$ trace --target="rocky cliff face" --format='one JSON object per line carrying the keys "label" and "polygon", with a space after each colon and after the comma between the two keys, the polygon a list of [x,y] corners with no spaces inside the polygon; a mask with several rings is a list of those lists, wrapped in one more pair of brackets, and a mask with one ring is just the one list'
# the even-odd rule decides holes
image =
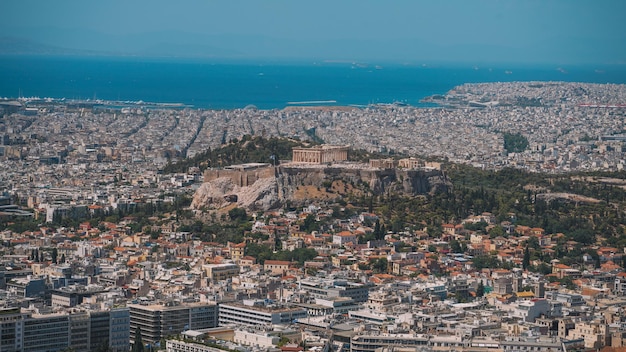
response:
{"label": "rocky cliff face", "polygon": [[[296,197],[297,190],[305,187],[311,187],[322,190],[326,189],[335,182],[352,185],[351,189],[369,190],[375,194],[381,194],[387,192],[399,192],[408,195],[417,195],[443,191],[451,185],[440,170],[373,169],[365,167],[349,166],[309,167],[286,165],[277,167],[274,173],[267,173],[268,177],[260,178],[250,185],[246,186],[240,186],[233,181],[233,177],[221,177],[205,183],[198,189],[192,202],[192,209],[219,209],[235,203],[239,206],[251,210],[266,210],[279,207],[286,201],[298,202],[307,200]],[[340,192],[334,192],[333,197],[339,197],[348,195]]]}
{"label": "rocky cliff face", "polygon": [[191,204],[191,208],[200,210],[207,209],[220,209],[229,206],[234,203],[239,207],[251,210],[267,210],[280,207],[282,203],[278,196],[278,186],[276,178],[264,178],[257,180],[254,184],[247,186],[239,186],[234,183],[231,178],[226,177],[222,177],[203,183],[195,193]]}

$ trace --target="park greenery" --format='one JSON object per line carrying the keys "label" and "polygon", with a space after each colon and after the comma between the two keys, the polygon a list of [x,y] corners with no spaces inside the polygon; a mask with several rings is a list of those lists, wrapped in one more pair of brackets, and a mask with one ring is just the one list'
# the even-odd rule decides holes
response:
{"label": "park greenery", "polygon": [[504,139],[504,149],[509,153],[518,153],[523,151],[527,149],[529,145],[528,139],[519,132],[517,133],[504,133],[503,137]]}

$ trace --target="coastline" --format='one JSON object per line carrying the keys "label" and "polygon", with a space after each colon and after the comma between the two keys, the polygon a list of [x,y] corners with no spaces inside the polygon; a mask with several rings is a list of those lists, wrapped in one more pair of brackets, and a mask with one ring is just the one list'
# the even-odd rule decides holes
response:
{"label": "coastline", "polygon": [[241,109],[251,106],[261,110],[283,109],[294,102],[320,102],[316,104],[297,104],[301,106],[344,106],[361,107],[377,104],[390,104],[397,103],[414,107],[431,107],[429,97],[445,94],[455,87],[467,83],[477,83],[543,81],[626,84],[626,65],[613,65],[609,69],[593,65],[581,67],[513,66],[499,67],[459,65],[385,65],[378,69],[373,64],[359,65],[352,63],[227,63],[220,61],[143,61],[138,58],[58,58],[40,57],[32,58],[0,56],[0,98],[42,97],[63,100],[89,101],[138,102],[150,102],[150,105],[217,110]]}
{"label": "coastline", "polygon": [[[100,101],[55,103],[51,100],[43,100],[44,104],[2,104],[4,126],[29,126],[26,134],[16,130],[8,131],[6,155],[39,159],[46,163],[57,162],[80,141],[84,141],[85,151],[76,155],[80,158],[101,155],[137,162],[141,160],[163,165],[170,158],[189,157],[247,135],[284,136],[300,139],[316,138],[328,144],[351,144],[354,148],[374,152],[423,156],[494,169],[513,167],[539,172],[567,172],[577,170],[622,170],[625,166],[621,143],[624,139],[622,125],[616,123],[616,114],[623,114],[626,85],[577,83],[506,82],[467,84],[455,87],[443,98],[446,108],[422,109],[404,105],[380,104],[361,109],[354,107],[290,107],[286,109],[258,110],[253,108],[233,110],[180,109],[152,110],[141,105],[120,109],[109,109]],[[504,149],[504,134],[520,132],[527,141],[528,149],[521,152]],[[52,127],[55,143],[43,149],[39,137],[49,135]],[[37,146],[31,149],[16,146],[28,137]],[[92,108],[98,104],[106,108]]]}

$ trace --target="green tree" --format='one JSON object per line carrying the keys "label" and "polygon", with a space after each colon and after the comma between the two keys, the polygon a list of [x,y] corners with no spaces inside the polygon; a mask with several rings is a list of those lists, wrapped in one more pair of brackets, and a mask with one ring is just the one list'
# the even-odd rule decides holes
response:
{"label": "green tree", "polygon": [[536,236],[532,236],[528,239],[527,244],[527,248],[529,247],[535,250],[539,250],[540,248],[540,246],[538,238]]}
{"label": "green tree", "polygon": [[234,208],[230,210],[229,210],[228,214],[231,220],[234,221],[246,221],[247,219],[247,214],[245,209],[241,208]]}
{"label": "green tree", "polygon": [[380,239],[379,238],[381,235],[381,226],[380,221],[381,220],[377,219],[375,224],[373,234],[376,239]]}
{"label": "green tree", "polygon": [[372,269],[371,268],[371,266],[369,264],[365,263],[359,263],[358,265],[358,269],[363,271],[368,270]]}
{"label": "green tree", "polygon": [[526,270],[530,265],[530,254],[528,244],[525,249],[523,258],[522,265],[523,269]]}
{"label": "green tree", "polygon": [[316,216],[313,214],[308,214],[304,220],[302,230],[306,232],[310,232],[319,230],[319,224],[316,220]]}
{"label": "green tree", "polygon": [[277,342],[277,347],[282,347],[289,343],[290,341],[287,337],[283,336],[281,337],[280,338],[278,344]]}
{"label": "green tree", "polygon": [[477,270],[481,270],[484,268],[497,268],[501,266],[501,264],[495,256],[487,255],[478,255],[480,256],[475,256],[472,261],[474,266]]}
{"label": "green tree", "polygon": [[591,244],[595,241],[595,237],[593,233],[589,230],[581,228],[579,228],[570,233],[570,237],[575,241],[586,245]]}
{"label": "green tree", "polygon": [[455,239],[454,239],[450,241],[450,249],[451,249],[453,253],[462,253],[464,252],[459,241]]}
{"label": "green tree", "polygon": [[385,273],[387,272],[388,262],[386,258],[377,258],[372,264],[372,268],[375,272],[380,273]]}
{"label": "green tree", "polygon": [[552,271],[551,266],[543,262],[536,267],[536,271],[544,275],[547,275],[551,273]]}
{"label": "green tree", "polygon": [[52,250],[51,257],[53,263],[57,263],[58,255],[58,250],[55,246]]}
{"label": "green tree", "polygon": [[483,297],[485,292],[485,288],[482,280],[481,280],[478,285],[476,291],[476,297]]}
{"label": "green tree", "polygon": [[566,276],[561,279],[560,283],[568,289],[570,290],[574,290],[576,289],[576,285],[573,282],[571,277],[570,276]]}
{"label": "green tree", "polygon": [[505,233],[504,229],[501,225],[497,225],[493,227],[488,231],[490,238],[495,238],[501,236],[503,236]]}
{"label": "green tree", "polygon": [[486,232],[486,228],[488,225],[486,222],[482,221],[474,223],[468,223],[464,225],[464,228],[468,230],[475,231],[482,231],[483,233]]}
{"label": "green tree", "polygon": [[145,351],[145,347],[142,340],[141,328],[138,326],[135,331],[135,338],[132,349],[132,352],[143,352]]}
{"label": "green tree", "polygon": [[387,227],[383,224],[382,223],[378,234],[375,236],[377,240],[384,240],[387,232],[386,228]]}
{"label": "green tree", "polygon": [[95,352],[110,352],[111,350],[110,346],[109,348],[109,342],[107,338],[106,340],[96,347]]}
{"label": "green tree", "polygon": [[503,140],[504,138],[504,148],[507,152],[512,153],[518,153],[526,150],[529,144],[528,139],[519,133],[519,132],[514,134],[508,133],[504,133]]}

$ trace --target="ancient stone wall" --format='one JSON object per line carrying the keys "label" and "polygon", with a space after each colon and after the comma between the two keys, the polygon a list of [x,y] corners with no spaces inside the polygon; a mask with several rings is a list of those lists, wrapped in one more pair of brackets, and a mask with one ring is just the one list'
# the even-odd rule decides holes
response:
{"label": "ancient stone wall", "polygon": [[236,185],[240,187],[249,186],[253,184],[258,180],[264,178],[275,178],[276,168],[273,166],[267,166],[253,169],[209,169],[204,172],[204,182],[209,182],[219,178],[228,178]]}
{"label": "ancient stone wall", "polygon": [[295,196],[299,188],[304,186],[327,187],[328,182],[341,181],[345,183],[350,183],[360,189],[368,189],[375,194],[383,194],[389,192],[396,192],[408,195],[415,195],[433,193],[446,190],[451,185],[442,171],[430,168],[414,169],[375,169],[367,166],[357,167],[353,164],[343,166],[339,165],[314,167],[310,165],[299,165],[291,163],[276,167],[268,166],[249,168],[242,166],[234,166],[229,169],[207,170],[204,175],[206,181],[195,194],[192,206],[197,209],[205,207],[220,207],[230,203],[235,202],[240,206],[251,209],[266,210],[279,206],[286,201],[303,200]]}

